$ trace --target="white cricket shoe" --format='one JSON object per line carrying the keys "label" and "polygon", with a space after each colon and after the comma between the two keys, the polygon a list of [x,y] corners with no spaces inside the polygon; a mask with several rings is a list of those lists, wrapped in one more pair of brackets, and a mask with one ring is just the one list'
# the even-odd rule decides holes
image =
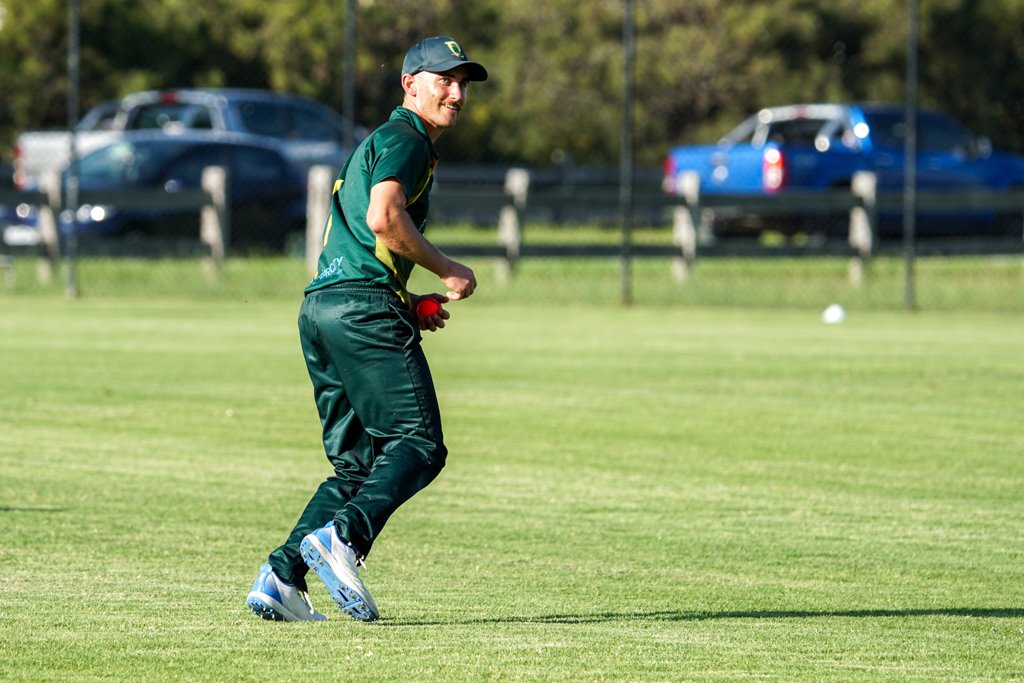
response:
{"label": "white cricket shoe", "polygon": [[357,568],[358,559],[354,550],[339,538],[333,520],[325,526],[305,536],[300,545],[300,551],[303,559],[327,587],[330,594],[340,609],[352,618],[359,621],[371,622],[379,619],[379,611],[374,601],[359,575]]}
{"label": "white cricket shoe", "polygon": [[257,615],[264,619],[278,621],[326,621],[327,617],[313,608],[307,593],[279,578],[273,568],[268,564],[263,564],[247,599],[247,605]]}

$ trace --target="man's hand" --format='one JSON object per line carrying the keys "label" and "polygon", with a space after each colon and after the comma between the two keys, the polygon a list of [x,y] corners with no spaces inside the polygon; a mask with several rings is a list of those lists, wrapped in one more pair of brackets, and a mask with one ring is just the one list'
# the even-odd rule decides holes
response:
{"label": "man's hand", "polygon": [[[416,314],[420,331],[434,331],[445,326],[445,320],[450,319],[450,313],[440,305],[448,301],[448,297],[437,294],[428,294],[422,295],[410,294],[413,309]],[[424,314],[423,309],[420,305],[420,301],[431,300],[437,302],[436,312],[428,314]]]}
{"label": "man's hand", "polygon": [[467,298],[472,295],[476,287],[476,279],[472,270],[463,264],[451,260],[447,275],[441,275],[441,281],[448,289],[447,294],[447,298],[453,300],[458,300]]}

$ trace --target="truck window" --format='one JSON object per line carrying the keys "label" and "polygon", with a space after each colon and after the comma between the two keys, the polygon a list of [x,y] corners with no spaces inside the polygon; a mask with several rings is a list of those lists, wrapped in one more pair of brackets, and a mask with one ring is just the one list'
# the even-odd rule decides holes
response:
{"label": "truck window", "polygon": [[102,148],[82,158],[79,168],[83,178],[88,178],[90,182],[99,181],[110,185],[143,183],[148,182],[154,171],[164,165],[174,152],[172,148],[143,142],[137,143],[121,141]]}
{"label": "truck window", "polygon": [[918,118],[918,144],[920,149],[930,151],[955,152],[963,152],[969,150],[973,143],[973,137],[968,131],[954,121],[943,116],[924,114]]}
{"label": "truck window", "polygon": [[137,166],[135,151],[131,143],[119,142],[103,148],[81,159],[79,163],[79,171],[82,177],[87,178],[92,182],[114,185],[134,180],[132,169]]}
{"label": "truck window", "polygon": [[324,114],[302,107],[296,107],[292,112],[296,133],[295,137],[306,140],[326,141],[339,142],[343,140],[344,132],[340,121],[334,121],[328,118]]}
{"label": "truck window", "polygon": [[902,148],[905,135],[904,115],[899,112],[886,112],[884,113],[870,113],[865,116],[869,125],[872,143],[875,147],[894,148]]}
{"label": "truck window", "polygon": [[209,130],[213,128],[212,120],[209,109],[205,107],[199,107],[190,123],[190,127],[194,129]]}
{"label": "truck window", "polygon": [[97,105],[87,112],[76,127],[77,131],[110,130],[114,130],[114,123],[119,111],[119,102],[115,100],[108,100]]}
{"label": "truck window", "polygon": [[128,130],[158,129],[164,128],[172,124],[178,124],[182,127],[212,129],[212,120],[208,109],[201,105],[178,103],[156,103],[149,105],[141,105],[135,108],[126,127]]}
{"label": "truck window", "polygon": [[201,179],[204,169],[211,166],[223,166],[228,168],[227,160],[225,151],[222,147],[213,145],[204,145],[188,148],[179,154],[179,156],[166,166],[161,174],[161,179],[174,180],[181,182],[183,186],[193,188],[201,186]]}
{"label": "truck window", "polygon": [[820,129],[813,144],[817,150],[822,152],[832,149],[844,147],[850,150],[859,150],[859,143],[847,117],[843,116],[831,119]]}
{"label": "truck window", "polygon": [[264,102],[249,101],[239,104],[238,110],[246,130],[254,134],[280,138],[290,137],[291,127],[287,108],[281,104]]}
{"label": "truck window", "polygon": [[[923,112],[918,115],[917,136],[918,149],[924,151],[948,152],[969,150],[973,142],[971,134],[954,120],[931,112]],[[873,139],[876,145],[892,148],[902,148],[906,137],[905,118],[903,112],[884,112],[867,115]]]}
{"label": "truck window", "polygon": [[767,140],[782,145],[805,146],[812,146],[820,130],[830,120],[817,118],[797,118],[799,119],[783,120],[777,121],[770,124]]}

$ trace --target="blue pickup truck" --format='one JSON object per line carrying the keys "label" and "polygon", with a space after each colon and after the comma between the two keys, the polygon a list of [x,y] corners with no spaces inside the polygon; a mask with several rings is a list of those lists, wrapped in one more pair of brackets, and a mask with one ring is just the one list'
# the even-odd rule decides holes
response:
{"label": "blue pickup truck", "polygon": [[[699,173],[701,194],[772,195],[792,189],[813,190],[849,188],[854,172],[871,171],[877,175],[879,191],[902,189],[904,172],[905,109],[901,106],[880,104],[807,104],[765,108],[748,118],[713,145],[675,147],[669,153],[664,164],[664,189],[671,194],[679,193],[682,174],[689,171]],[[918,186],[922,189],[1015,189],[1024,187],[1024,157],[994,150],[988,139],[976,136],[946,114],[924,109],[919,111],[917,128],[918,154],[917,164]],[[936,235],[965,229],[956,215],[947,214],[935,220],[922,223]],[[774,227],[755,216],[733,222],[741,231]],[[792,232],[800,222],[790,219],[787,225]],[[890,227],[899,221],[889,220]]]}

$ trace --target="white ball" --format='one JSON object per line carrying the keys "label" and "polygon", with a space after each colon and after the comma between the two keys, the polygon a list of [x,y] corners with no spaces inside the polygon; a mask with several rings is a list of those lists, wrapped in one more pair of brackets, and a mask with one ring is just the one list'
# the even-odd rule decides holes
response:
{"label": "white ball", "polygon": [[836,324],[844,322],[845,318],[845,310],[840,304],[831,304],[822,312],[822,321],[827,324]]}

